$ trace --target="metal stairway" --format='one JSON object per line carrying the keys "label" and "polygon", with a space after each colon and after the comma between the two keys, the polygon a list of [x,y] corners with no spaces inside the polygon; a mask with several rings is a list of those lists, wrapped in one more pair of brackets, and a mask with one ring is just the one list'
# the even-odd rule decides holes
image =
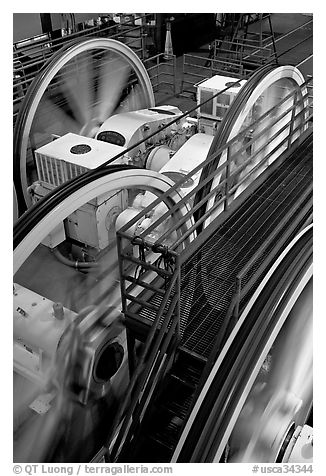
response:
{"label": "metal stairway", "polygon": [[119,460],[125,462],[159,462],[170,461],[172,455],[179,438],[183,423],[191,407],[193,400],[205,363],[193,358],[180,350],[174,363],[171,369],[162,382],[143,422],[140,431],[129,446],[125,446],[123,450],[119,456]]}
{"label": "metal stairway", "polygon": [[[232,62],[238,63],[243,69],[243,71],[254,71],[267,62],[274,61],[277,63],[277,53],[275,43],[275,38],[271,18],[271,14],[257,14],[257,18],[253,21],[251,13],[244,13],[240,14],[227,14],[224,22],[226,26],[222,30],[221,37],[215,40],[214,45],[210,50],[209,59],[215,60],[223,58],[226,63],[223,67],[227,69]],[[249,31],[249,25],[258,22],[260,26],[260,32]],[[267,31],[262,32],[266,29],[265,23],[268,23]],[[204,65],[210,66],[210,60]]]}

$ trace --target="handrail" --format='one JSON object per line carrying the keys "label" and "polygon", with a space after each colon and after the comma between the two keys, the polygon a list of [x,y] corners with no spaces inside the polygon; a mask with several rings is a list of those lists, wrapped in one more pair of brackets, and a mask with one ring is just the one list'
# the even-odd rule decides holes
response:
{"label": "handrail", "polygon": [[181,88],[181,93],[191,93],[195,92],[185,89],[185,84],[195,88],[198,82],[218,74],[224,74],[228,72],[228,75],[242,79],[246,79],[253,73],[248,69],[243,67],[239,60],[231,58],[207,58],[206,56],[202,56],[191,54],[183,54],[183,64]]}
{"label": "handrail", "polygon": [[[131,438],[141,414],[144,412],[147,403],[147,398],[152,392],[159,380],[155,372],[159,371],[159,376],[165,370],[164,366],[161,368],[167,350],[174,339],[176,343],[178,339],[179,323],[180,316],[179,307],[179,293],[177,292],[172,296],[180,280],[180,266],[176,262],[175,269],[179,271],[172,274],[168,285],[153,323],[149,330],[142,352],[129,384],[125,398],[119,408],[110,434],[103,449],[108,453],[111,461],[116,461],[120,451],[125,441]],[[126,296],[122,291],[122,308],[123,312],[127,313]],[[162,320],[168,301],[172,297],[166,316]],[[113,432],[119,425],[122,421],[117,437]],[[118,237],[118,249],[121,249],[121,238]]]}
{"label": "handrail", "polygon": [[[178,295],[175,295],[173,299],[161,330],[157,337],[155,344],[150,356],[147,361],[147,365],[142,374],[133,399],[129,407],[119,434],[110,453],[110,457],[113,461],[117,461],[123,445],[128,444],[133,436],[147,407],[149,402],[149,398],[152,394],[156,386],[160,381],[165,372],[167,365],[164,365],[164,360],[170,344],[175,340],[175,349],[177,342],[175,337],[178,321],[175,316],[167,332],[166,330],[179,299]],[[170,361],[167,358],[166,364]],[[171,359],[171,352],[169,356]]]}
{"label": "handrail", "polygon": [[[265,145],[262,145],[259,149],[231,173],[229,172],[224,180],[220,181],[218,187],[210,192],[199,202],[193,207],[191,211],[184,215],[183,219],[186,220],[197,210],[204,204],[207,203],[207,199],[216,194],[217,190],[222,189],[234,178],[242,171],[246,168],[249,163],[264,150]],[[218,200],[210,210],[212,212],[224,203],[224,209],[228,209],[228,198],[235,192],[237,188],[259,169],[262,165],[266,163],[280,145],[283,145],[288,140],[288,137],[274,147],[275,148],[263,157],[265,158],[252,169],[235,185],[230,190],[227,186],[225,196]],[[296,103],[287,110],[274,121],[260,131],[260,132],[255,138],[250,140],[246,145],[237,150],[237,154],[240,154],[257,139],[263,136],[270,127],[273,126],[290,112],[296,109]],[[193,195],[215,176],[220,172],[228,168],[228,161],[221,165],[188,194]],[[190,229],[189,229],[184,236],[172,245],[171,250],[176,250],[186,236],[192,233],[194,229],[198,228],[199,221]],[[146,231],[149,233],[166,219],[168,215],[166,213],[159,218],[157,222],[149,227]],[[180,224],[176,224],[159,238],[163,242]],[[288,122],[269,139],[273,140],[288,128]],[[303,114],[301,110],[294,118],[295,119]],[[200,223],[207,219],[207,215],[201,219]],[[188,195],[182,199],[186,202],[189,198]],[[237,136],[239,139],[245,135],[242,133]],[[301,127],[299,126],[292,131],[295,132]],[[214,153],[214,158],[220,154]],[[231,146],[226,149],[229,151]],[[171,208],[170,212],[175,211]],[[229,161],[231,160],[229,155]]]}
{"label": "handrail", "polygon": [[[127,230],[144,217],[156,206],[171,197],[175,191],[179,189],[191,178],[220,155],[228,150],[242,139],[253,128],[257,128],[267,116],[271,115],[275,111],[283,104],[291,98],[295,99],[292,105],[285,110],[265,127],[257,134],[252,136],[251,140],[236,151],[237,155],[245,151],[248,146],[252,145],[266,133],[267,128],[272,128],[281,122],[281,126],[271,137],[272,142],[278,137],[297,120],[301,117],[301,122],[290,131],[290,135],[278,142],[274,143],[274,148],[267,154],[232,188],[226,191],[218,201],[205,214],[200,220],[193,225],[191,232],[189,231],[171,245],[169,245],[169,251],[176,251],[178,247],[189,234],[198,228],[199,224],[208,219],[219,206],[225,203],[227,208],[230,196],[235,189],[268,161],[278,148],[283,145],[288,146],[292,139],[298,139],[298,133],[306,128],[312,116],[309,105],[305,104],[300,111],[296,111],[300,102],[306,102],[307,96],[305,89],[310,79],[302,85],[301,90],[304,91],[303,99],[295,98],[297,92],[295,91],[289,94],[277,105],[272,108],[259,118],[244,129],[235,137],[230,140],[211,155],[202,163],[196,167],[179,181],[171,187],[171,189],[160,196],[119,230],[120,235],[128,236]],[[225,162],[218,166],[215,171],[192,190],[184,196],[182,200],[175,205],[167,212],[161,216],[139,235],[140,238],[146,241],[146,237],[165,220],[172,213],[184,202],[191,202],[195,194],[209,182],[212,178],[217,176],[226,171],[226,175],[196,206],[192,207],[192,212],[209,201],[207,200],[213,196],[218,192],[226,188],[225,185],[229,182],[238,174],[252,161],[252,156],[245,161],[231,172],[231,165],[234,155],[228,154]],[[176,228],[173,224],[160,238],[159,243],[164,245],[164,240]],[[291,118],[283,125],[284,118],[290,113]],[[257,157],[265,147],[261,146],[256,152]],[[189,213],[182,220],[182,225],[189,217]],[[149,247],[153,246],[153,243],[147,242]],[[297,113],[291,114],[292,110]],[[158,245],[157,241],[154,245]]]}
{"label": "handrail", "polygon": [[[168,56],[167,60],[165,53],[160,53],[142,60],[146,68],[148,74],[150,78],[154,92],[155,93],[162,85],[171,86],[174,94],[176,94],[176,56],[172,54]],[[165,77],[172,77],[172,82],[168,82]],[[163,71],[163,68],[167,68],[171,71]],[[164,57],[164,63],[160,62]],[[152,66],[149,65],[154,62]]]}

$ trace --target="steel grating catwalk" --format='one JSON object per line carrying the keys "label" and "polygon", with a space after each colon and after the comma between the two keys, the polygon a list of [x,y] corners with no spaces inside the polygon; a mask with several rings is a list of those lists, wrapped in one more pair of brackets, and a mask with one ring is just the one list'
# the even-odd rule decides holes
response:
{"label": "steel grating catwalk", "polygon": [[[181,292],[180,299],[180,307],[183,311],[180,317],[180,330],[181,336],[183,335],[187,324],[187,316],[189,315],[191,302],[186,294],[190,291],[193,295],[194,290],[194,286],[196,279],[196,269],[192,269],[186,264],[181,269],[181,280],[182,286],[187,292],[185,292]],[[138,316],[146,321],[153,322],[156,317],[156,313],[151,309],[143,306],[138,311]],[[163,312],[159,325],[160,328],[166,316],[175,293],[175,289],[172,289],[171,294],[168,299]],[[158,294],[154,294],[148,299],[148,303],[159,308],[162,302],[163,296]],[[169,323],[168,328],[170,328],[171,323]]]}
{"label": "steel grating catwalk", "polygon": [[[196,252],[183,266],[183,273],[184,279],[181,283],[181,300],[185,305],[181,307],[181,321],[186,324],[180,346],[207,359],[226,314],[235,290],[235,277],[252,257],[259,247],[269,236],[280,222],[293,207],[312,181],[312,135],[239,207]],[[272,249],[280,233],[254,264],[242,281],[246,284]],[[195,272],[195,287],[189,276]]]}

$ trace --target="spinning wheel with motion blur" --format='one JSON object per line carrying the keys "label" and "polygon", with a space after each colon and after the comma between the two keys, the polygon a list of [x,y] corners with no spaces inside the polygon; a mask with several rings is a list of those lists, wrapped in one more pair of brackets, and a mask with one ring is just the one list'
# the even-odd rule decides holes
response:
{"label": "spinning wheel with motion blur", "polygon": [[144,66],[139,58],[130,48],[115,40],[102,38],[94,38],[75,43],[70,43],[51,58],[31,84],[20,111],[14,133],[14,182],[21,210],[31,205],[27,189],[36,178],[36,170],[34,160],[34,151],[55,138],[70,132],[93,138],[104,121],[115,113],[135,110],[154,106],[154,97],[150,80]]}

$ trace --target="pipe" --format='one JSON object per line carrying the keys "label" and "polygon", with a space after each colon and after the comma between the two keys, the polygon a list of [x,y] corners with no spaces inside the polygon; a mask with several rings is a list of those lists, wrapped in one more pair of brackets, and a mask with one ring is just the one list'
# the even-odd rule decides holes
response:
{"label": "pipe", "polygon": [[50,251],[52,251],[54,255],[58,260],[59,261],[65,265],[72,267],[78,270],[82,270],[94,268],[98,266],[98,263],[88,262],[79,262],[78,260],[74,261],[69,259],[62,255],[58,248],[54,248]]}

